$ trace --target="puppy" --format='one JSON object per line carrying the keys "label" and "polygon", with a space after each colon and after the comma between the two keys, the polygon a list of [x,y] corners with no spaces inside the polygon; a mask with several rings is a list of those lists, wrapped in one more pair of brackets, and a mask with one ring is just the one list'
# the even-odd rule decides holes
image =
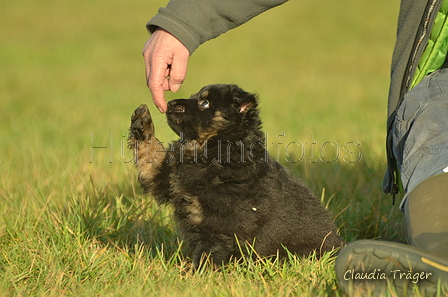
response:
{"label": "puppy", "polygon": [[155,135],[153,123],[147,105],[142,105],[132,114],[129,141],[129,147],[133,149],[140,184],[145,192],[153,196],[159,204],[171,204],[174,208],[174,215],[182,237],[192,251],[194,267],[198,267],[204,254],[208,255],[215,265],[226,263],[232,258],[240,258],[247,250],[243,245],[249,242],[259,256],[287,256],[286,249],[299,255],[306,255],[314,251],[321,253],[343,245],[343,241],[338,234],[329,213],[315,196],[281,165],[270,158],[266,149],[255,95],[244,91],[235,85],[208,85],[188,99],[179,99],[168,102],[167,119],[169,125],[180,138],[164,149]]}

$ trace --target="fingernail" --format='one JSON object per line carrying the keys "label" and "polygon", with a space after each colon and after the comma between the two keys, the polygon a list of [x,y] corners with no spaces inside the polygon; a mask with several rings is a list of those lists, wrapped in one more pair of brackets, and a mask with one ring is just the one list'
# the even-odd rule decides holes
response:
{"label": "fingernail", "polygon": [[180,89],[181,85],[182,84],[174,84],[171,89],[171,91],[175,93],[176,92]]}
{"label": "fingernail", "polygon": [[164,109],[163,111],[162,107],[157,106],[157,107],[160,112],[160,113],[164,113]]}

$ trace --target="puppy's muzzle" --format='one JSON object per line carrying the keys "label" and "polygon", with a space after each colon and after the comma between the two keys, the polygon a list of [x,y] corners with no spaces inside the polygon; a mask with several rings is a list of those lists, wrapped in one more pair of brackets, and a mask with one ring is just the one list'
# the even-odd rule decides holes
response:
{"label": "puppy's muzzle", "polygon": [[177,104],[176,103],[175,101],[171,101],[169,102],[168,103],[168,113],[184,113],[185,111],[185,106]]}

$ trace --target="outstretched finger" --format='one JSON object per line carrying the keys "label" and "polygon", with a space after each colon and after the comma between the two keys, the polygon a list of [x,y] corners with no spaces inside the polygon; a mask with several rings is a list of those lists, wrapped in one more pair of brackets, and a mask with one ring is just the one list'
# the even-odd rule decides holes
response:
{"label": "outstretched finger", "polygon": [[151,95],[154,103],[161,113],[166,112],[167,107],[164,96],[164,91],[168,90],[169,86],[168,85],[168,80],[165,74],[165,69],[161,69],[159,66],[155,66],[147,75],[147,84],[151,92]]}

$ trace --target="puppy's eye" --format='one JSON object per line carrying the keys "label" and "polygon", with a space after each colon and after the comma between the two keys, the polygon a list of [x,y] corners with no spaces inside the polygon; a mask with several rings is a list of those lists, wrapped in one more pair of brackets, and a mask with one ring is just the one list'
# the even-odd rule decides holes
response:
{"label": "puppy's eye", "polygon": [[207,109],[210,107],[210,102],[208,100],[204,100],[199,103],[199,104],[202,110]]}

